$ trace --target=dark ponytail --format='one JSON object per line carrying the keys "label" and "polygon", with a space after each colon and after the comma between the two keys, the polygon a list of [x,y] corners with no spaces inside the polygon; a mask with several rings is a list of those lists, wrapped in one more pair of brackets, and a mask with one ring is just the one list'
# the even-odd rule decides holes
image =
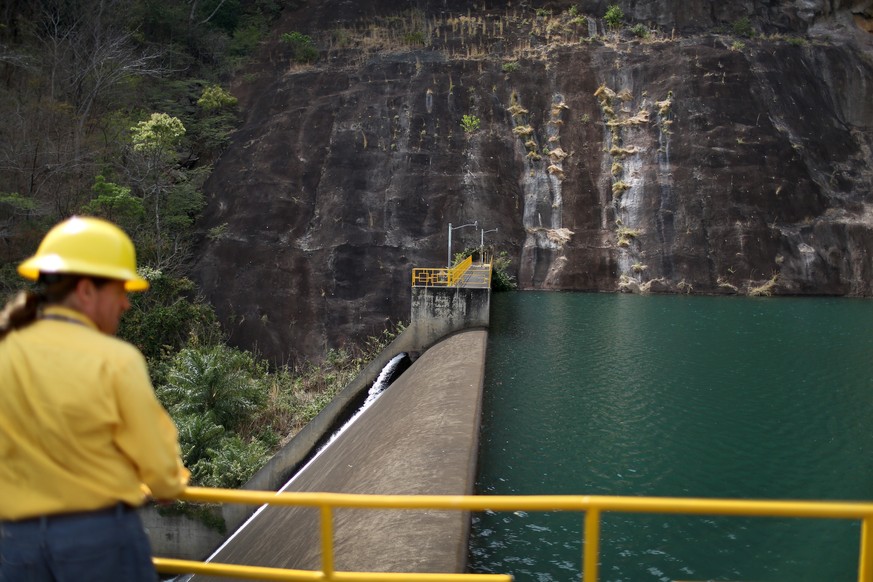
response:
{"label": "dark ponytail", "polygon": [[0,313],[0,342],[12,331],[23,328],[31,324],[38,318],[41,308],[45,305],[61,302],[75,287],[81,275],[55,274],[41,274],[38,283],[41,289],[37,291],[22,291],[8,301]]}
{"label": "dark ponytail", "polygon": [[0,342],[11,331],[25,327],[35,321],[38,315],[40,306],[44,303],[45,299],[44,295],[31,291],[21,291],[7,303],[0,314]]}

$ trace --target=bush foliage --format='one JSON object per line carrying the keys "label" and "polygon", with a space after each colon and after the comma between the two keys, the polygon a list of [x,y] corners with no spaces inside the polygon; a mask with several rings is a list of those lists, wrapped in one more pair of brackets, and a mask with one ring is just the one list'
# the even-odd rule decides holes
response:
{"label": "bush foliage", "polygon": [[318,50],[309,36],[295,31],[290,33],[285,33],[280,37],[282,41],[286,43],[290,46],[293,60],[298,63],[312,63],[318,59]]}
{"label": "bush foliage", "polygon": [[625,16],[621,8],[616,4],[614,4],[609,6],[605,14],[604,18],[609,28],[616,29],[620,27]]}

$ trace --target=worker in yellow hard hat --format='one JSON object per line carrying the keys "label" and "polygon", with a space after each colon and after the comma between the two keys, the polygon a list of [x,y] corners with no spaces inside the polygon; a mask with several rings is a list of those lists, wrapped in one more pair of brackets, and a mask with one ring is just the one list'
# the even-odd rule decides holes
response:
{"label": "worker in yellow hard hat", "polygon": [[189,475],[181,460],[175,425],[155,397],[143,355],[133,346],[115,337],[121,315],[130,307],[127,292],[147,290],[148,282],[136,273],[135,248],[126,234],[114,224],[97,218],[72,217],[50,229],[34,255],[18,266],[19,275],[37,282],[36,290],[20,292],[0,313],[0,581],[155,581],[149,542],[136,510],[150,498],[172,499],[184,489]]}

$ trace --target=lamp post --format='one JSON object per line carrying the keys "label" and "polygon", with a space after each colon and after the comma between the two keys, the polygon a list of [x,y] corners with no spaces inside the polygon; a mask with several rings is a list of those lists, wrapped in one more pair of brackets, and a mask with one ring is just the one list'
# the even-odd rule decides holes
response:
{"label": "lamp post", "polygon": [[447,269],[451,269],[452,263],[452,256],[451,252],[452,240],[452,231],[455,230],[471,226],[478,228],[478,220],[473,223],[467,224],[455,227],[452,226],[452,222],[448,224],[448,252]]}
{"label": "lamp post", "polygon": [[493,229],[486,230],[482,229],[480,232],[481,235],[480,240],[480,262],[484,264],[484,234],[492,232],[498,232],[498,227]]}

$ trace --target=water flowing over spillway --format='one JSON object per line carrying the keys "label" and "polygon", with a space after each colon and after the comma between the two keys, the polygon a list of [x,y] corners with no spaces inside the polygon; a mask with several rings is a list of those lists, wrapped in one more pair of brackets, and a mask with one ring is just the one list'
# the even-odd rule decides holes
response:
{"label": "water flowing over spillway", "polygon": [[[396,370],[400,363],[407,354],[404,352],[393,357],[385,366],[378,377],[369,390],[367,397],[362,405],[354,415],[337,431],[333,434],[325,445],[319,449],[318,453],[313,457],[313,461],[316,458],[328,447],[379,398],[388,387]],[[309,463],[300,470],[301,473]]]}
{"label": "water flowing over spillway", "polygon": [[[341,428],[334,432],[324,445],[320,447],[313,457],[308,461],[280,488],[278,492],[285,492],[299,475],[303,474],[308,467],[344,432],[382,395],[396,377],[398,368],[403,360],[409,356],[404,351],[389,360],[369,390],[366,399],[357,411],[345,422]],[[210,562],[243,530],[269,505],[265,504],[258,508],[247,521],[234,532],[205,562]]]}

